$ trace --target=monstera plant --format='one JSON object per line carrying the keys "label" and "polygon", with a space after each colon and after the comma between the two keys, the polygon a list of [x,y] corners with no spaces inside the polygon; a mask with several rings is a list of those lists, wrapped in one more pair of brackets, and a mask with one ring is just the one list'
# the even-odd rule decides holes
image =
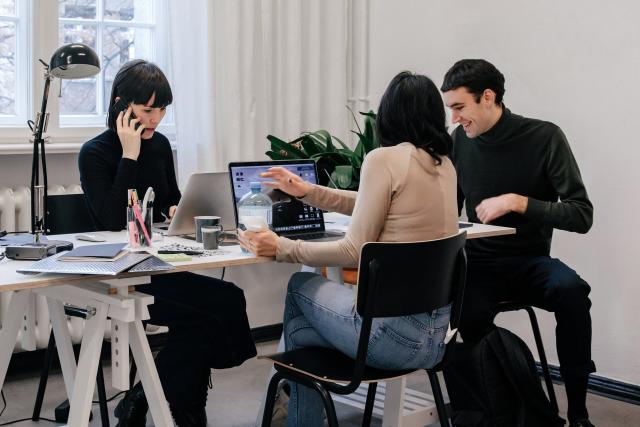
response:
{"label": "monstera plant", "polygon": [[313,159],[317,166],[319,184],[342,189],[357,190],[359,185],[360,171],[364,158],[367,153],[379,146],[375,130],[376,114],[372,111],[359,113],[364,119],[364,129],[360,128],[354,114],[354,120],[358,129],[352,131],[360,138],[354,150],[351,149],[338,138],[331,135],[327,130],[320,130],[313,132],[305,132],[295,139],[287,142],[273,135],[268,135],[267,138],[270,143],[270,150],[265,153],[269,158],[274,160]]}

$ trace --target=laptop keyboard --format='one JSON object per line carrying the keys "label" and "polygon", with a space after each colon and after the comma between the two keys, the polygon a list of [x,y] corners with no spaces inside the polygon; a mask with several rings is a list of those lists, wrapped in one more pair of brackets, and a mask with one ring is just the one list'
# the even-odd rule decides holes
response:
{"label": "laptop keyboard", "polygon": [[333,237],[337,237],[338,235],[334,233],[320,232],[316,232],[318,233],[310,233],[298,234],[286,235],[285,237],[302,240],[312,240]]}

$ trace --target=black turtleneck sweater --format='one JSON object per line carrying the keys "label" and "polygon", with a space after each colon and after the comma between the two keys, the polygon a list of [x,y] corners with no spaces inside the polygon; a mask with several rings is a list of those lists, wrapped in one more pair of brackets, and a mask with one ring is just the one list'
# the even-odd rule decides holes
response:
{"label": "black turtleneck sweater", "polygon": [[525,255],[549,255],[553,228],[582,233],[586,233],[592,225],[593,208],[581,178],[579,169],[565,136],[559,127],[549,122],[526,118],[512,113],[504,107],[501,117],[490,130],[475,138],[468,138],[460,126],[453,131],[454,147],[452,157],[458,175],[458,205],[460,210],[466,201],[466,214],[471,222],[479,222],[475,209],[484,199],[509,193],[514,193],[528,197],[528,206],[524,215],[512,212],[494,220],[490,224],[517,228],[515,235],[469,240],[466,246],[470,257],[516,256]]}
{"label": "black turtleneck sweater", "polygon": [[140,154],[136,161],[122,157],[122,148],[116,131],[107,130],[82,146],[78,159],[81,183],[93,219],[99,230],[121,230],[125,228],[126,220],[127,192],[129,188],[136,188],[139,196],[143,197],[148,187],[153,187],[155,193],[154,210],[154,222],[164,221],[163,214],[167,215],[169,206],[177,205],[181,195],[177,185],[171,148],[167,138],[156,131],[151,139],[142,139]]}

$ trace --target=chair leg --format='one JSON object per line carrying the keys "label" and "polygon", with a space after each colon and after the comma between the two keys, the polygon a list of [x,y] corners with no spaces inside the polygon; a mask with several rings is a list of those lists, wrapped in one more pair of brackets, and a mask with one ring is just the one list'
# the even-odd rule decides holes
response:
{"label": "chair leg", "polygon": [[329,427],[338,427],[337,417],[334,404],[331,396],[328,390],[326,390],[320,383],[313,381],[308,382],[320,395],[323,401],[326,413],[328,423]]}
{"label": "chair leg", "polygon": [[371,425],[372,413],[373,409],[376,395],[377,383],[374,382],[369,384],[368,389],[365,407],[362,424],[363,427],[367,427]]}
{"label": "chair leg", "polygon": [[430,382],[438,414],[440,425],[442,427],[450,427],[450,423],[448,417],[446,407],[444,400],[437,373],[427,370],[428,377]]}
{"label": "chair leg", "polygon": [[278,384],[284,377],[277,371],[272,377],[269,383],[265,399],[263,417],[261,427],[270,427],[272,419],[276,396]]}
{"label": "chair leg", "polygon": [[548,395],[551,405],[557,414],[559,411],[557,400],[555,393],[545,352],[536,315],[532,307],[530,306],[523,307],[527,312],[529,316],[540,361],[546,385]]}
{"label": "chair leg", "polygon": [[107,398],[105,388],[104,375],[102,365],[102,361],[100,357],[97,372],[97,378],[96,378],[98,394],[101,417],[102,427],[110,427],[109,418],[109,414],[107,406]]}
{"label": "chair leg", "polygon": [[36,399],[32,416],[32,421],[39,421],[45,392],[49,373],[53,359],[55,344],[55,338],[53,332],[51,330],[47,348],[45,352],[44,362],[41,373]]}

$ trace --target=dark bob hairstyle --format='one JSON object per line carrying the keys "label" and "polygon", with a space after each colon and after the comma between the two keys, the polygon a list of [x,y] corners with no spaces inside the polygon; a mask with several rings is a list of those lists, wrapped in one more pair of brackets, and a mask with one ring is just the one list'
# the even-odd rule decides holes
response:
{"label": "dark bob hairstyle", "polygon": [[173,97],[170,85],[165,75],[157,65],[141,59],[137,59],[126,62],[120,69],[116,75],[113,82],[107,117],[107,126],[114,131],[116,130],[116,121],[119,111],[114,111],[115,98],[119,97],[127,104],[133,103],[146,105],[155,93],[155,99],[152,107],[157,108],[163,108],[172,103]]}
{"label": "dark bob hairstyle", "polygon": [[449,154],[452,146],[452,140],[447,130],[444,106],[441,96],[435,84],[426,76],[404,71],[394,77],[387,88],[381,100],[377,115],[377,130],[381,146],[394,146],[403,142],[408,142],[424,150],[436,160],[437,164],[441,164],[441,157]]}

